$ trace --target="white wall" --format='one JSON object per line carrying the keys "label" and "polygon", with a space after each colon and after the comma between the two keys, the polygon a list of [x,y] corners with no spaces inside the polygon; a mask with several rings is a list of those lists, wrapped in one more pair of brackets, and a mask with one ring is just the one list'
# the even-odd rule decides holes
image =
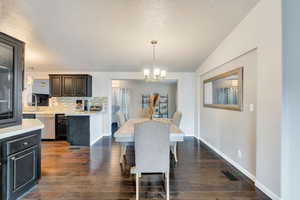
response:
{"label": "white wall", "polygon": [[299,76],[300,72],[299,62],[300,42],[299,34],[300,36],[300,11],[299,13],[300,4],[300,0],[284,0],[283,3],[283,76],[283,87],[284,91],[283,95],[284,99],[283,130],[282,138],[283,144],[282,148],[283,154],[282,169],[283,189],[282,193],[283,199],[290,200],[295,200],[299,199],[300,193],[299,187],[300,173],[299,171],[300,167],[300,161],[299,157],[300,153],[300,136],[299,132],[300,116],[300,108],[299,104],[300,100],[300,92],[299,88],[300,82]]}
{"label": "white wall", "polygon": [[[258,67],[257,86],[257,134],[256,149],[257,153],[256,166],[256,185],[274,199],[279,199],[281,195],[281,125],[282,103],[282,54],[281,56],[282,47],[281,0],[261,0],[257,5],[248,15],[204,62],[198,69],[198,74],[203,74],[236,58],[252,50],[257,48]],[[198,126],[198,137],[201,137],[201,132]],[[198,119],[201,123],[200,115],[198,114]],[[199,92],[200,85],[197,86]]]}
{"label": "white wall", "polygon": [[[204,107],[203,104],[203,91],[200,95],[200,118],[201,120],[200,125],[201,139],[205,141],[226,155],[232,160],[247,171],[247,172],[251,177],[255,177],[256,173],[256,111],[251,112],[249,104],[253,104],[256,108],[257,90],[256,86],[257,82],[256,78],[257,76],[257,51],[254,50],[236,59],[202,75],[199,77],[201,82],[212,77],[229,71],[240,67],[244,67],[243,90],[243,98],[244,108],[242,112]],[[242,154],[241,158],[237,155],[239,150]]]}
{"label": "white wall", "polygon": [[177,83],[175,82],[146,82],[143,80],[114,80],[114,83],[117,83],[118,87],[123,88],[128,88],[129,90],[129,100],[130,102],[128,106],[129,116],[129,118],[136,118],[141,116],[142,110],[142,95],[150,95],[154,93],[158,93],[161,95],[168,95],[168,117],[172,117],[173,113],[176,111],[177,103]]}
{"label": "white wall", "polygon": [[[106,122],[104,126],[105,134],[109,135],[111,132],[111,126],[110,128],[111,120],[111,100],[112,80],[118,80],[125,79],[123,80],[132,79],[143,79],[143,74],[140,72],[82,72],[84,71],[78,72],[74,71],[70,72],[66,71],[44,72],[33,71],[35,72],[27,72],[26,77],[29,75],[36,79],[41,79],[48,78],[48,74],[70,73],[89,74],[93,76],[93,96],[108,97],[109,104],[108,105],[108,113],[104,117],[104,121]],[[181,128],[185,133],[185,134],[190,136],[194,136],[195,120],[195,111],[196,113],[195,104],[195,85],[195,73],[168,73],[168,79],[177,80],[177,109],[182,112],[183,115],[181,124]],[[25,90],[23,93],[23,100],[25,100],[28,95],[29,91]]]}

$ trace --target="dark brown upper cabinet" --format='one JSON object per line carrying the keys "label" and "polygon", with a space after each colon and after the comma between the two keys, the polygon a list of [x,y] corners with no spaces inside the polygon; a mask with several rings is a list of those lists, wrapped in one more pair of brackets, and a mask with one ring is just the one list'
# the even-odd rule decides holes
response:
{"label": "dark brown upper cabinet", "polygon": [[70,97],[75,96],[75,90],[76,90],[73,77],[76,78],[73,76],[62,76],[62,96],[65,96]]}
{"label": "dark brown upper cabinet", "polygon": [[58,75],[50,75],[50,81],[49,85],[50,91],[50,95],[54,97],[58,97],[62,96],[61,80],[62,77]]}
{"label": "dark brown upper cabinet", "polygon": [[50,79],[50,95],[53,97],[91,97],[92,95],[92,76],[88,75],[74,74],[52,74],[54,75],[49,75]]}
{"label": "dark brown upper cabinet", "polygon": [[[89,93],[87,89],[86,90],[88,83],[88,81],[86,77],[80,76],[76,76],[78,77],[73,77],[73,83],[75,88],[74,92],[76,97],[77,96],[89,96],[88,93]],[[91,90],[90,92],[90,97],[91,95]]]}
{"label": "dark brown upper cabinet", "polygon": [[25,43],[19,40],[0,32],[0,128],[5,127],[17,125],[21,124],[22,114],[22,90],[23,82],[24,60],[24,51]]}

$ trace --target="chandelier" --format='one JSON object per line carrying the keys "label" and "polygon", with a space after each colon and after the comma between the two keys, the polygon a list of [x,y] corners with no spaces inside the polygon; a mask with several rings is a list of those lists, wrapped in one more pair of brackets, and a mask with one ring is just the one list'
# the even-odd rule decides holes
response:
{"label": "chandelier", "polygon": [[153,47],[153,58],[152,69],[147,68],[145,69],[144,70],[144,78],[146,81],[150,81],[152,82],[161,80],[166,78],[166,70],[162,70],[158,67],[156,65],[156,54],[155,50],[156,46],[158,43],[158,41],[152,39],[151,44]]}

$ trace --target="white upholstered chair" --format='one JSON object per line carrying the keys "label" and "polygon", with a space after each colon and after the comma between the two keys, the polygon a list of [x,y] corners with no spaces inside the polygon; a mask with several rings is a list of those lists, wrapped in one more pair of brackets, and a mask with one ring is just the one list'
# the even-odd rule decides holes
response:
{"label": "white upholstered chair", "polygon": [[[174,124],[179,128],[180,128],[180,124],[182,116],[182,113],[178,111],[176,111],[173,115],[172,123]],[[174,156],[174,158],[176,162],[178,161],[177,154],[177,142],[172,142],[171,145],[171,150]]]}
{"label": "white upholstered chair", "polygon": [[170,143],[169,124],[150,120],[142,123],[135,124],[134,132],[135,142],[135,166],[131,171],[136,174],[136,199],[139,200],[139,177],[144,173],[164,173],[165,177],[166,190],[166,194],[167,200],[169,200],[169,180],[170,158]]}
{"label": "white upholstered chair", "polygon": [[180,127],[181,117],[182,119],[182,113],[178,111],[176,111],[173,115],[172,123],[173,122],[177,127]]}
{"label": "white upholstered chair", "polygon": [[[119,112],[116,113],[117,117],[118,128],[119,128],[124,125],[126,121],[124,113],[119,111]],[[123,143],[121,146],[121,150],[120,163],[123,163],[124,158],[126,154],[127,148],[127,146],[130,146],[130,143]]]}

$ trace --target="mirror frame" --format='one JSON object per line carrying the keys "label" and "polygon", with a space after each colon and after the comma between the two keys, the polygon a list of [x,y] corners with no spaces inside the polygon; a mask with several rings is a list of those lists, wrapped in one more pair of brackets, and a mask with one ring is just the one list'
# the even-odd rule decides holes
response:
{"label": "mirror frame", "polygon": [[[205,107],[222,109],[238,111],[243,111],[243,70],[244,72],[243,67],[242,67],[235,69],[218,75],[211,78],[207,79],[203,81],[203,106]],[[238,104],[236,105],[216,104],[206,104],[205,101],[205,85],[206,83],[225,78],[233,75],[238,75],[239,86],[238,87],[239,91],[238,98]]]}

